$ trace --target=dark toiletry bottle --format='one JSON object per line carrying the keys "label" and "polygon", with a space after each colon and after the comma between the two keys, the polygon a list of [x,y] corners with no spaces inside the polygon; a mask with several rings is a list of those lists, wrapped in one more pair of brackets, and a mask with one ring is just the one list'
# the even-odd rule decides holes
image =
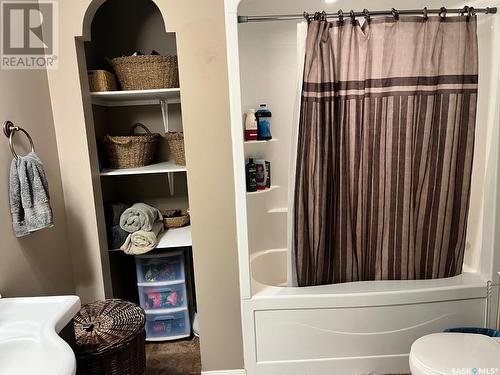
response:
{"label": "dark toiletry bottle", "polygon": [[266,172],[266,188],[270,188],[271,186],[271,166],[270,162],[266,160],[265,162]]}
{"label": "dark toiletry bottle", "polygon": [[266,104],[260,104],[260,108],[255,114],[258,124],[258,140],[268,140],[272,139],[271,130],[271,120],[272,114],[270,110],[268,109]]}
{"label": "dark toiletry bottle", "polygon": [[250,158],[247,164],[246,165],[246,184],[247,192],[253,192],[257,191],[257,172],[256,165],[253,158]]}

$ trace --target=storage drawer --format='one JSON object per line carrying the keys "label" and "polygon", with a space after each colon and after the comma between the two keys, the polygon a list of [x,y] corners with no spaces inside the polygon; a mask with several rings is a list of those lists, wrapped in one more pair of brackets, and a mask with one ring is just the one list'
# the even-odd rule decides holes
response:
{"label": "storage drawer", "polygon": [[149,287],[139,286],[139,292],[140,304],[143,309],[148,310],[170,309],[173,308],[187,307],[186,287],[184,282],[177,284],[165,286]]}
{"label": "storage drawer", "polygon": [[187,309],[182,310],[169,313],[150,314],[146,314],[146,339],[150,341],[172,340],[191,336],[191,326],[189,317],[189,313]]}
{"label": "storage drawer", "polygon": [[136,265],[137,279],[139,284],[173,282],[178,281],[176,282],[184,281],[185,277],[184,266],[184,257],[182,251],[169,254],[164,254],[141,256],[136,256]]}

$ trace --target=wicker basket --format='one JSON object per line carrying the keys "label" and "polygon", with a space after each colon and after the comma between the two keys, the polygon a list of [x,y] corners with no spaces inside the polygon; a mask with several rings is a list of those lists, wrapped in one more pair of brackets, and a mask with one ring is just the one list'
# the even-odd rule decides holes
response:
{"label": "wicker basket", "polygon": [[179,87],[178,71],[177,56],[139,55],[141,56],[130,56],[114,58],[111,61],[123,90],[142,90],[168,88],[175,88]]}
{"label": "wicker basket", "polygon": [[[160,134],[150,132],[148,128],[142,124],[138,123],[131,128],[129,136],[116,136],[106,135],[103,142],[105,157],[105,163],[108,168],[128,168],[146,166],[153,162],[158,144],[161,138]],[[142,127],[148,133],[144,134],[134,134],[136,127]]]}
{"label": "wicker basket", "polygon": [[186,164],[185,154],[184,141],[184,136],[182,132],[170,132],[165,135],[168,142],[169,147],[171,154],[174,156],[175,164],[185,166]]}
{"label": "wicker basket", "polygon": [[188,210],[181,209],[173,210],[166,210],[162,211],[163,219],[164,224],[165,228],[177,228],[185,226],[190,223],[190,215]]}
{"label": "wicker basket", "polygon": [[88,77],[90,90],[91,92],[108,91],[114,91],[117,89],[117,85],[116,80],[114,74],[111,73],[105,70],[92,70],[88,72]]}
{"label": "wicker basket", "polygon": [[77,375],[144,375],[146,362],[145,353],[145,313],[140,307],[130,302],[116,299],[110,299],[84,305],[74,319],[76,341]]}

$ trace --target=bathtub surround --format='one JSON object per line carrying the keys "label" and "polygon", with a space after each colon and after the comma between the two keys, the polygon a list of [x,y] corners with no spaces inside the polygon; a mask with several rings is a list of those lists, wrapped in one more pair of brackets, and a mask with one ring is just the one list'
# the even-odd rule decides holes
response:
{"label": "bathtub surround", "polygon": [[[377,1],[361,0],[355,4],[342,0],[327,5],[323,0],[245,0],[240,2],[233,0],[227,6],[227,31],[230,70],[233,141],[238,202],[242,202],[238,211],[240,264],[246,370],[248,375],[359,374],[395,374],[408,373],[408,355],[411,345],[418,337],[454,326],[479,324],[485,325],[486,280],[492,277],[490,269],[498,269],[498,253],[490,240],[496,221],[493,207],[497,206],[498,134],[498,80],[499,54],[498,46],[500,18],[496,16],[478,16],[480,76],[473,173],[464,272],[456,277],[425,280],[370,281],[341,283],[311,287],[291,287],[289,248],[286,236],[279,236],[288,229],[287,216],[293,216],[290,209],[286,210],[288,195],[294,190],[289,178],[290,134],[295,127],[292,110],[296,97],[296,76],[303,77],[299,72],[300,58],[297,53],[301,43],[296,21],[267,22],[236,24],[236,15],[302,14],[304,10],[324,9],[329,13],[336,13],[340,9],[356,9],[385,10],[403,5],[385,0]],[[254,108],[260,101],[271,104],[276,126],[272,131],[277,140],[264,145],[243,143],[242,112],[247,108]],[[267,194],[245,194],[243,160],[258,151],[273,163],[273,184],[278,186]],[[429,8],[452,7],[457,5],[447,1],[430,0],[426,4]],[[415,0],[404,4],[404,8],[415,9],[424,6]],[[257,60],[252,56],[266,56]],[[259,96],[265,88],[265,97]],[[469,5],[481,7],[477,2]],[[248,269],[252,277],[245,276]]]}
{"label": "bathtub surround", "polygon": [[43,164],[35,152],[31,152],[25,156],[18,156],[12,160],[11,164],[9,182],[9,189],[10,205],[13,229],[16,237],[22,237],[39,230],[53,226],[53,215],[50,203],[48,182],[44,170]]}
{"label": "bathtub surround", "polygon": [[308,286],[351,281],[425,279],[449,277],[461,274],[464,254],[470,190],[478,80],[478,54],[476,28],[476,17],[411,17],[394,17],[377,18],[361,27],[359,23],[315,21],[309,23],[298,143],[294,216],[294,240],[298,285]]}

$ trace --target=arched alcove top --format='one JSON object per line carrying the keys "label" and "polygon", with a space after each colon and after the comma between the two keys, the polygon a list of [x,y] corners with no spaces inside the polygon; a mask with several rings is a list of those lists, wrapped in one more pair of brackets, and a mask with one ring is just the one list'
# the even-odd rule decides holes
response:
{"label": "arched alcove top", "polygon": [[175,33],[166,31],[165,19],[158,5],[152,0],[94,0],[86,12],[84,26],[91,29],[86,31],[87,36],[83,39],[88,70],[99,69],[111,69],[107,59],[122,56],[129,56],[136,52],[146,55],[150,54],[154,51],[162,55],[177,55],[176,40]]}
{"label": "arched alcove top", "polygon": [[[92,0],[85,12],[83,20],[81,38],[85,41],[90,41],[91,39],[92,23],[101,6],[109,0]],[[166,15],[162,9],[159,5],[159,0],[146,0],[152,2],[157,8],[162,17],[164,25],[164,31],[168,33],[167,19]]]}

